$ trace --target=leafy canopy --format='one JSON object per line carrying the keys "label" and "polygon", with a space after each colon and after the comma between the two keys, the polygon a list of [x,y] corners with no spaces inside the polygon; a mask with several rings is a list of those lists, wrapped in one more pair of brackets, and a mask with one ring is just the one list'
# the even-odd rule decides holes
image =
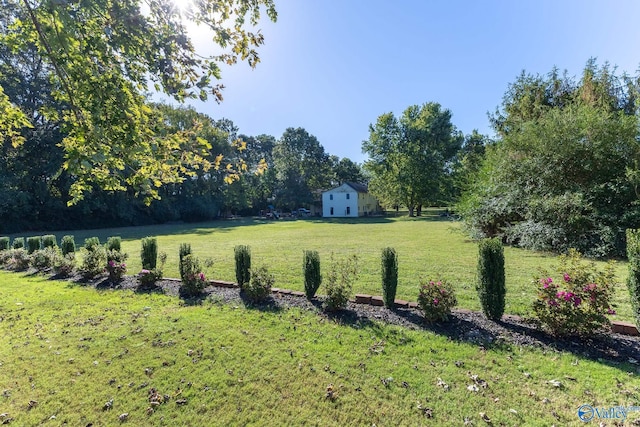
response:
{"label": "leafy canopy", "polygon": [[[51,120],[60,120],[66,136],[62,143],[65,154],[63,168],[75,177],[70,193],[75,203],[96,184],[106,190],[122,190],[130,186],[149,200],[158,197],[158,189],[162,184],[179,182],[196,171],[220,167],[221,157],[212,162],[206,159],[211,144],[193,132],[157,133],[156,128],[162,117],[147,102],[145,94],[152,89],[166,94],[179,102],[189,99],[205,100],[210,96],[222,101],[221,65],[245,61],[253,67],[260,61],[256,49],[265,42],[260,32],[247,31],[246,24],[257,25],[263,8],[274,22],[277,14],[272,0],[194,0],[186,11],[182,11],[170,0],[42,0],[0,0],[0,43],[14,52],[24,52],[34,48],[43,61],[53,86],[53,96],[62,108],[41,108]],[[8,99],[0,85],[0,127],[3,143],[21,144],[20,128],[28,126],[28,115]],[[201,25],[211,30],[212,41],[219,51],[211,57],[199,57],[186,30],[190,23]]]}

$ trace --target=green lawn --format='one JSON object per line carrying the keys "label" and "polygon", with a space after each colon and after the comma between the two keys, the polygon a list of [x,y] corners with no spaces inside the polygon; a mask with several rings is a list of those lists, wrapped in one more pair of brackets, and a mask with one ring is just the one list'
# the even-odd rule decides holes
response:
{"label": "green lawn", "polygon": [[[140,270],[140,239],[146,236],[157,236],[160,251],[167,252],[168,259],[165,277],[178,277],[178,248],[181,243],[191,243],[194,254],[202,259],[210,256],[215,262],[210,278],[235,281],[233,248],[241,243],[251,246],[254,266],[267,265],[276,278],[276,287],[303,290],[302,260],[303,250],[316,250],[320,253],[323,271],[327,270],[331,253],[337,258],[354,253],[359,256],[361,273],[353,292],[381,295],[380,272],[380,255],[383,248],[389,246],[396,248],[399,259],[399,273],[398,298],[413,301],[417,299],[419,278],[438,278],[448,280],[456,287],[459,307],[480,310],[474,283],[477,263],[477,244],[471,241],[461,232],[459,223],[440,219],[436,210],[428,210],[423,218],[368,218],[323,220],[264,221],[247,219],[201,223],[62,232],[56,233],[59,242],[63,234],[74,234],[77,245],[81,245],[86,237],[98,236],[104,243],[109,236],[118,235],[123,238],[123,250],[129,253],[129,273],[134,274]],[[530,306],[537,293],[531,279],[541,268],[554,269],[556,256],[507,247],[505,251],[507,288],[506,313],[525,315],[531,314]],[[626,263],[620,263],[616,269],[621,283],[615,295],[615,303],[618,314],[615,319],[632,320],[628,295],[624,282],[626,275]]]}
{"label": "green lawn", "polygon": [[[78,285],[0,271],[0,413],[18,426],[63,425],[120,425],[119,414],[129,414],[125,425],[173,426],[296,425],[460,426],[467,419],[477,426],[485,425],[480,413],[484,413],[497,425],[584,425],[577,418],[577,407],[586,403],[601,407],[637,405],[640,400],[640,370],[634,365],[589,360],[575,354],[506,345],[488,348],[451,339],[434,332],[386,326],[374,323],[342,325],[314,313],[297,310],[264,311],[205,300],[201,305],[185,306],[179,299],[158,294],[137,294],[130,291],[98,291]],[[155,407],[150,400],[151,388],[167,399]],[[290,227],[315,228],[318,224],[294,223]],[[640,418],[640,413],[629,413],[626,423]],[[333,396],[327,397],[328,386],[333,388]],[[103,409],[110,400],[113,409]]]}

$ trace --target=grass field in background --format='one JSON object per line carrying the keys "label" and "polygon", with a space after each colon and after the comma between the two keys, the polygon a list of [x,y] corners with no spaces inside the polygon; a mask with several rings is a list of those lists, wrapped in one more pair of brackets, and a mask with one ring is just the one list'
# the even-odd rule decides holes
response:
{"label": "grass field in background", "polygon": [[[109,236],[122,236],[123,250],[129,254],[128,274],[136,274],[140,269],[140,239],[147,236],[157,236],[159,249],[169,255],[164,277],[178,277],[178,249],[181,243],[190,243],[194,254],[202,259],[209,257],[214,260],[214,267],[207,277],[235,282],[234,256],[235,245],[244,244],[251,246],[253,266],[266,265],[276,278],[276,287],[303,290],[302,258],[304,250],[316,250],[320,253],[323,275],[327,270],[332,252],[336,259],[354,253],[359,257],[360,275],[353,292],[381,295],[380,260],[382,248],[389,246],[396,248],[399,260],[399,280],[397,298],[416,302],[419,279],[446,279],[455,286],[460,307],[476,310],[480,309],[475,287],[478,245],[471,240],[460,230],[460,223],[440,218],[437,210],[428,210],[422,218],[392,217],[344,219],[316,219],[271,221],[248,219],[214,221],[205,223],[168,225],[60,232],[55,233],[59,242],[63,234],[74,234],[77,246],[81,246],[87,237],[98,236],[103,243]],[[557,256],[514,248],[505,247],[507,293],[506,313],[528,315],[537,292],[531,280],[543,268],[553,271],[557,262]],[[614,298],[618,320],[632,320],[628,294],[624,281],[627,275],[625,263],[619,263],[616,268],[619,285]],[[320,287],[319,294],[325,292]]]}
{"label": "grass field in background", "polygon": [[[483,425],[482,412],[496,425],[584,425],[577,417],[577,408],[586,403],[601,407],[637,405],[640,398],[637,366],[584,359],[581,355],[512,345],[484,346],[458,341],[431,331],[387,326],[375,323],[341,324],[311,312],[289,309],[264,311],[205,300],[201,305],[185,306],[178,297],[118,290],[98,290],[80,285],[0,271],[0,413],[18,426],[107,426],[296,425],[461,426],[467,420],[477,426]],[[149,399],[151,389],[163,396],[163,402],[155,407]],[[217,232],[204,231],[202,244]],[[626,423],[638,419],[639,413],[629,413]],[[317,224],[297,223],[290,226],[313,228]],[[121,424],[118,416],[127,413],[127,421]],[[198,235],[191,229],[183,237]],[[333,396],[327,396],[327,388],[332,386]]]}

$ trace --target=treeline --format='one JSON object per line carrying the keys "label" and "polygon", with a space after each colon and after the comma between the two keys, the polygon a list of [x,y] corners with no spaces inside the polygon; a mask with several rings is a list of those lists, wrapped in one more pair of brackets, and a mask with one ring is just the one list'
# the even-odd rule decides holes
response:
{"label": "treeline", "polygon": [[496,142],[488,146],[483,164],[466,190],[458,207],[470,231],[476,236],[501,237],[505,242],[531,249],[564,252],[573,247],[590,256],[625,256],[625,229],[640,227],[640,138],[638,117],[640,79],[626,74],[619,75],[609,64],[599,67],[593,59],[588,61],[579,80],[553,69],[548,75],[531,75],[523,72],[514,83],[510,84],[501,105],[489,118],[498,137]]}
{"label": "treeline", "polygon": [[250,215],[274,206],[283,210],[308,206],[319,197],[319,191],[347,181],[361,182],[365,179],[360,166],[349,159],[328,155],[317,139],[302,128],[288,128],[279,139],[269,135],[248,136],[238,133],[238,129],[229,119],[214,120],[190,108],[156,104],[152,106],[163,118],[162,125],[176,130],[191,131],[210,145],[206,159],[214,165],[221,156],[226,160],[227,167],[214,167],[186,173],[182,181],[164,185],[158,188],[160,200],[150,200],[130,189],[119,191],[96,187],[77,204],[68,205],[73,177],[62,168],[64,157],[60,143],[65,134],[54,123],[44,122],[24,131],[25,142],[17,147],[7,144],[2,145],[0,156],[0,233],[11,233],[30,230],[44,230],[141,225],[177,221],[203,221],[231,214]]}

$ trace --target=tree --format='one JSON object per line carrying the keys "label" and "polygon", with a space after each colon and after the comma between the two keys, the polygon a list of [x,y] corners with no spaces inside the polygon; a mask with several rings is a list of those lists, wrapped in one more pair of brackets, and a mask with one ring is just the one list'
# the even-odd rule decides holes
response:
{"label": "tree", "polygon": [[462,142],[462,138],[451,122],[451,111],[442,109],[438,103],[427,103],[420,106],[416,105],[408,107],[398,120],[391,112],[380,116],[375,125],[370,125],[370,135],[368,140],[363,142],[363,151],[369,155],[369,160],[365,162],[364,167],[371,175],[369,190],[386,205],[405,205],[409,210],[409,215],[413,216],[416,208],[420,209],[423,204],[432,205],[437,204],[449,198],[450,180],[453,162]]}
{"label": "tree", "polygon": [[340,158],[332,154],[329,159],[333,173],[332,186],[338,186],[346,182],[364,183],[366,179],[360,164],[354,162],[348,158]]}
{"label": "tree", "polygon": [[328,156],[323,147],[314,135],[310,135],[304,128],[287,128],[273,150],[273,159],[276,176],[276,203],[283,208],[295,209],[301,205],[311,204],[314,200],[314,192],[329,188],[331,184]]}
{"label": "tree", "polygon": [[599,68],[592,59],[587,65],[579,82],[565,76],[560,78],[555,69],[546,77],[521,76],[509,87],[501,109],[493,117],[494,127],[501,139],[487,151],[486,160],[473,185],[464,195],[460,208],[468,226],[478,234],[485,236],[500,236],[511,243],[534,249],[565,251],[573,247],[590,256],[624,255],[624,229],[637,227],[640,221],[635,178],[638,174],[639,149],[638,142],[638,117],[632,105],[637,97],[637,89],[628,77],[615,75],[607,65]]}
{"label": "tree", "polygon": [[[211,149],[205,141],[185,132],[159,135],[153,130],[160,118],[147,102],[144,94],[151,89],[163,92],[178,101],[193,98],[205,99],[210,95],[222,101],[220,63],[231,64],[245,60],[253,67],[260,61],[256,50],[263,42],[262,34],[248,31],[244,24],[257,25],[262,7],[274,22],[276,15],[273,0],[213,0],[194,2],[192,8],[183,14],[170,0],[139,1],[83,0],[47,0],[36,3],[32,0],[0,0],[0,43],[16,53],[36,48],[54,88],[53,96],[64,109],[42,108],[52,121],[60,120],[65,137],[62,143],[65,155],[63,168],[75,177],[70,192],[73,202],[80,201],[95,183],[107,190],[122,190],[128,187],[150,200],[158,197],[158,188],[164,184],[181,182],[198,168],[207,169],[221,164],[207,162],[205,154]],[[4,95],[0,86],[0,131],[14,144],[22,142],[16,131],[25,125],[26,113]],[[211,28],[213,41],[221,50],[216,56],[205,58],[197,55],[186,30],[188,22]]]}

